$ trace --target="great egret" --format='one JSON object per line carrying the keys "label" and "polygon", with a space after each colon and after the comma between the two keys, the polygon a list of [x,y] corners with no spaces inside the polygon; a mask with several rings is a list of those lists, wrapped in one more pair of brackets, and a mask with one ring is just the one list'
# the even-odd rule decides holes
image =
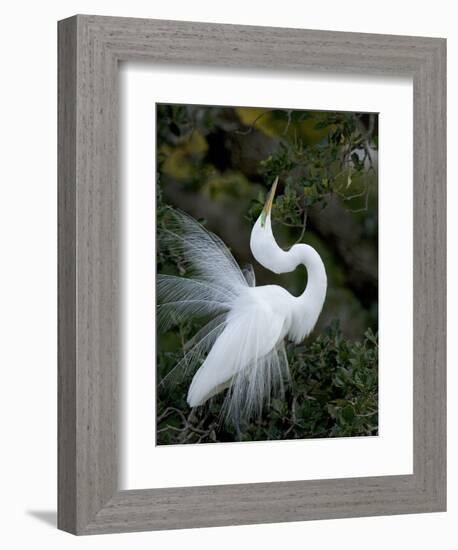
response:
{"label": "great egret", "polygon": [[271,211],[278,179],[275,179],[264,207],[251,232],[250,246],[253,256],[261,265],[277,274],[291,272],[300,264],[306,267],[309,281],[303,293],[297,298],[278,285],[255,286],[253,269],[242,271],[225,244],[191,217],[181,212],[175,214],[175,221],[163,232],[168,246],[185,264],[187,273],[191,272],[191,278],[158,274],[157,283],[159,325],[165,330],[174,322],[203,316],[212,319],[185,345],[185,354],[174,370],[198,368],[189,387],[187,402],[192,408],[202,405],[213,396],[227,389],[224,412],[237,424],[243,418],[247,419],[255,413],[260,415],[264,405],[270,402],[271,395],[284,392],[284,381],[290,377],[284,342],[286,337],[298,344],[313,330],[324,303],[327,286],[325,267],[318,253],[308,244],[295,244],[287,252],[278,246],[273,235],[271,223]]}

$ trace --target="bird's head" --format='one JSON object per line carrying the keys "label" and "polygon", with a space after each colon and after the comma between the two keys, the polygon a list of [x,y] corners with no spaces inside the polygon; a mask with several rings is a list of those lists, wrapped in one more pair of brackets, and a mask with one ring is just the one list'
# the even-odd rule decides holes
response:
{"label": "bird's head", "polygon": [[251,251],[257,262],[267,269],[277,274],[291,271],[286,252],[280,248],[276,242],[272,231],[271,218],[271,213],[278,181],[278,176],[273,183],[265,203],[264,207],[253,228],[251,233],[250,244]]}

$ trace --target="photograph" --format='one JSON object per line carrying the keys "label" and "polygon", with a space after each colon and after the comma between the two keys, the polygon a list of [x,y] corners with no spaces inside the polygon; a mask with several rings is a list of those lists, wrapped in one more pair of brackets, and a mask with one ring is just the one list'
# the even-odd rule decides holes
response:
{"label": "photograph", "polygon": [[162,445],[367,436],[378,436],[378,113],[369,113],[156,103],[157,190],[156,195],[157,241],[156,276],[156,445]]}

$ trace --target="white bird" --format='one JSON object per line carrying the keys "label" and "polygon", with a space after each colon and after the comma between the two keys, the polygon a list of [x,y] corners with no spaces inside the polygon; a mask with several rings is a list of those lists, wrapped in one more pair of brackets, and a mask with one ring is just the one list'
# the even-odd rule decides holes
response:
{"label": "white bird", "polygon": [[279,247],[273,235],[271,223],[271,211],[278,179],[276,178],[262,212],[251,232],[250,246],[253,256],[261,265],[277,274],[290,272],[300,265],[306,266],[308,277],[307,287],[297,298],[278,285],[255,286],[253,269],[242,271],[224,243],[191,217],[181,212],[174,215],[176,221],[164,231],[167,245],[185,264],[187,274],[191,273],[190,278],[158,274],[157,282],[158,304],[158,323],[165,330],[173,323],[202,316],[211,319],[186,345],[184,357],[173,370],[192,369],[199,367],[192,380],[187,397],[190,408],[202,405],[213,396],[227,389],[224,405],[226,416],[236,424],[256,414],[260,415],[265,404],[269,404],[272,396],[284,392],[284,381],[290,377],[285,348],[285,337],[298,344],[313,330],[324,304],[327,286],[327,279],[324,264],[315,249],[306,244],[296,244],[286,251]]}

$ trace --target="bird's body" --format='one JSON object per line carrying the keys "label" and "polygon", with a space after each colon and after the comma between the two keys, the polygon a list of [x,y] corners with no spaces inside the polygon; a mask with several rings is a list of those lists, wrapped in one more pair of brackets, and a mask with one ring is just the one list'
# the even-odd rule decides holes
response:
{"label": "bird's body", "polygon": [[254,276],[251,271],[243,273],[222,241],[185,214],[178,214],[179,229],[169,231],[169,244],[175,244],[175,249],[195,272],[192,278],[183,278],[164,275],[158,277],[159,321],[167,327],[173,314],[178,320],[200,316],[209,316],[213,319],[200,330],[188,344],[184,357],[177,367],[199,367],[194,376],[188,392],[187,401],[191,407],[199,406],[215,395],[227,389],[226,412],[235,422],[261,412],[263,406],[276,391],[283,391],[284,380],[290,376],[284,343],[286,337],[297,343],[301,342],[313,329],[323,306],[327,285],[325,269],[321,258],[313,248],[305,244],[296,244],[288,251],[282,250],[276,243],[271,230],[270,214],[275,188],[274,184],[268,203],[252,230],[250,246],[255,259],[265,267],[276,273],[292,272],[298,265],[305,265],[308,275],[308,283],[303,293],[297,298],[278,285],[255,286]]}
{"label": "bird's body", "polygon": [[210,397],[221,390],[215,391],[215,389],[227,387],[234,377],[274,350],[287,334],[291,320],[287,305],[291,295],[281,287],[273,285],[255,287],[248,287],[242,290],[236,299],[227,315],[225,327],[213,346],[204,362],[194,377],[188,393],[188,402],[191,407],[201,405]]}

